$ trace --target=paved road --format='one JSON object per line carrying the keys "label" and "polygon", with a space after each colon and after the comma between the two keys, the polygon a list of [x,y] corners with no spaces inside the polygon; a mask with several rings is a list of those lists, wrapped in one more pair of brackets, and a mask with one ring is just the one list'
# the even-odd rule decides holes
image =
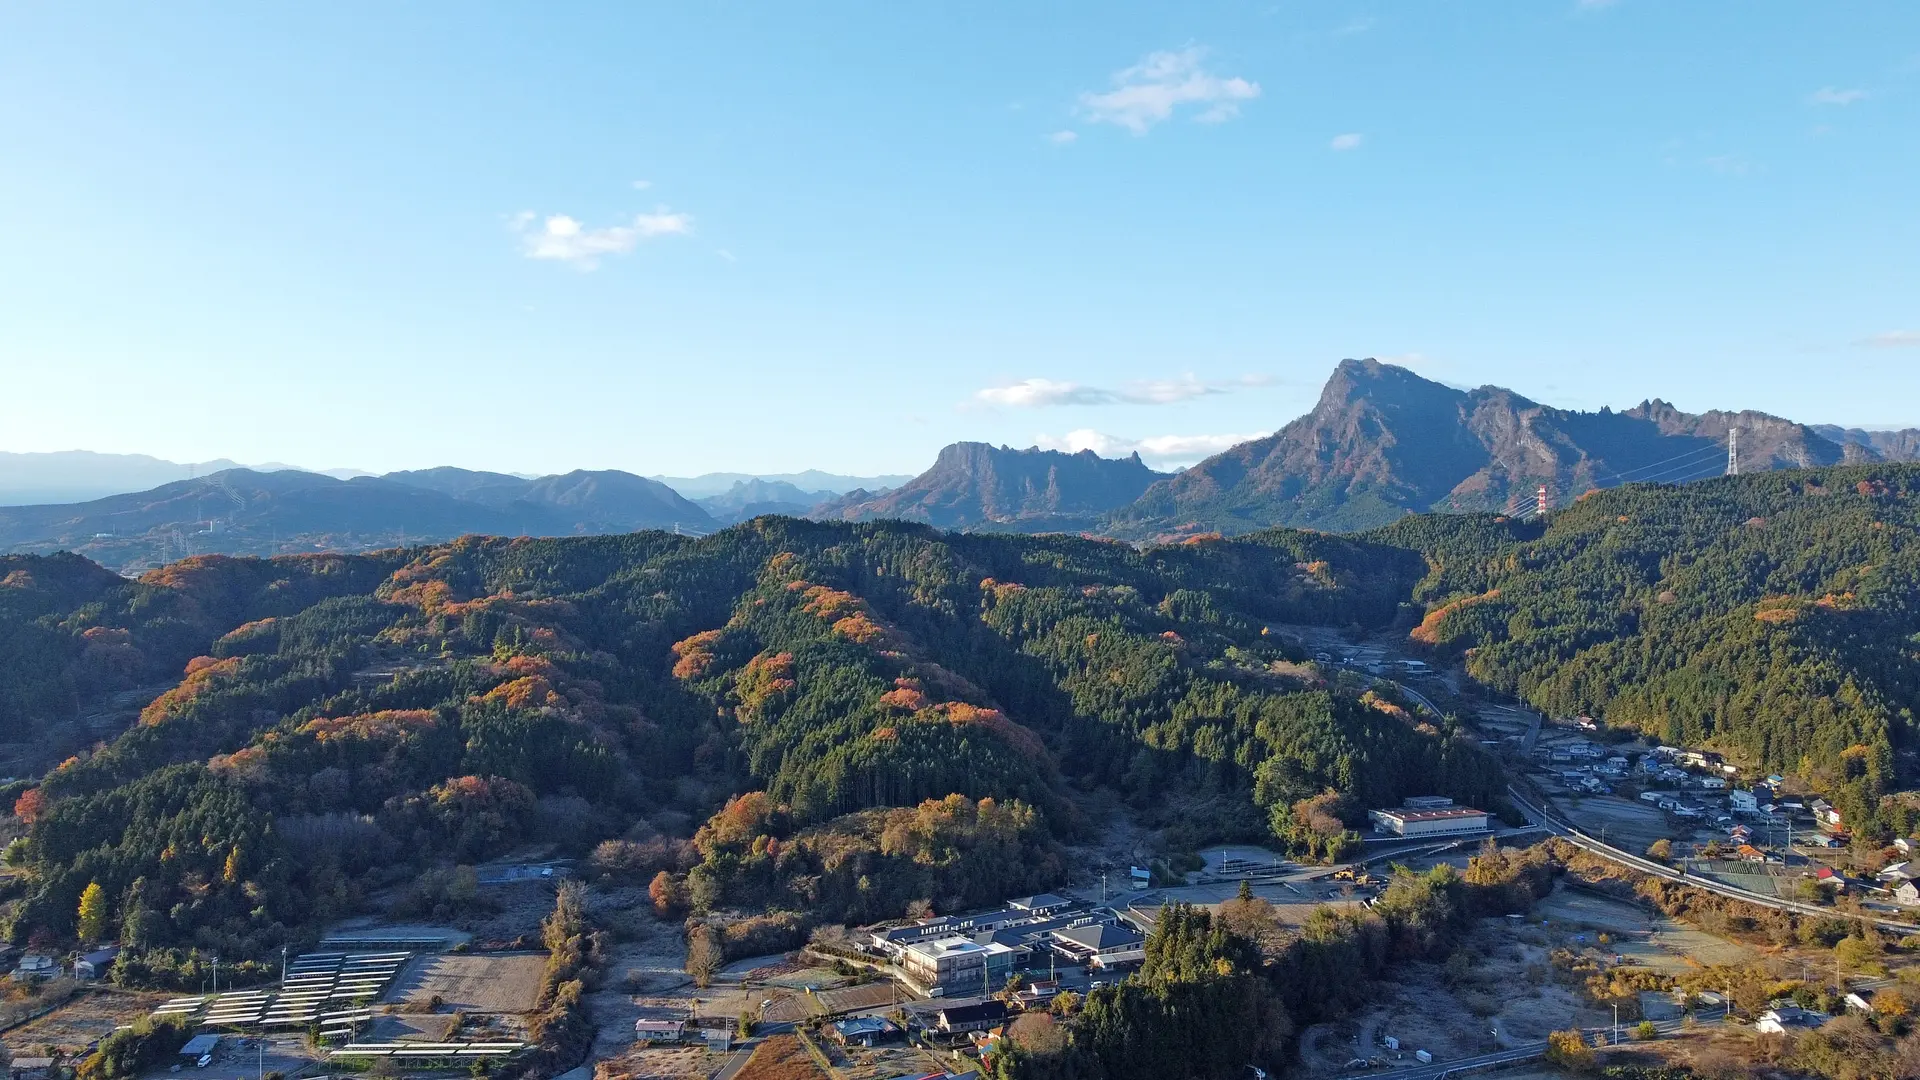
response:
{"label": "paved road", "polygon": [[720,1070],[714,1075],[713,1080],[731,1080],[745,1065],[752,1053],[752,1047],[745,1047],[734,1051]]}
{"label": "paved road", "polygon": [[[1487,1054],[1382,1074],[1382,1080],[1437,1080],[1450,1075],[1545,1057],[1547,1042],[1541,1041]],[[1685,1022],[1683,1018],[1657,1022],[1655,1027],[1663,1037],[1681,1029]],[[1589,1042],[1611,1040],[1612,1028],[1584,1029]],[[1720,1016],[1696,1016],[1696,1023],[1718,1023]],[[1627,1027],[1622,1025],[1622,1045],[1627,1042],[1625,1035]]]}
{"label": "paved road", "polygon": [[[1733,899],[1769,908],[1822,917],[1843,917],[1848,913],[1757,893],[1696,875],[1687,875],[1668,866],[1603,843],[1545,809],[1510,785],[1509,795],[1531,824],[1540,826],[1590,852],[1652,876],[1681,883]],[[1402,682],[1383,678],[1375,679],[1393,686],[1438,716],[1440,711],[1423,694]],[[1881,917],[1870,917],[1877,926],[1900,933],[1920,933],[1920,925]]]}
{"label": "paved road", "polygon": [[[1547,811],[1510,785],[1508,791],[1516,807],[1532,822],[1590,852],[1649,875],[1760,906],[1820,917],[1847,917],[1849,913],[1756,893],[1697,875],[1683,874],[1668,866],[1603,843]],[[1920,933],[1920,925],[1872,916],[1872,921],[1881,928],[1901,933]]]}

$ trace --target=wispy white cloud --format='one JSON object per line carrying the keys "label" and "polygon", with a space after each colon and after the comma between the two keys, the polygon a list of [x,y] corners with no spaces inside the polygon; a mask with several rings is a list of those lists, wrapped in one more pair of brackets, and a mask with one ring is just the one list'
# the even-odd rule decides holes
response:
{"label": "wispy white cloud", "polygon": [[524,211],[510,218],[511,229],[520,236],[523,255],[528,258],[566,262],[584,270],[592,270],[606,257],[629,254],[645,239],[663,236],[692,234],[694,224],[690,215],[671,211],[663,205],[654,212],[636,215],[630,223],[591,229],[569,215],[557,214],[542,218],[530,211]]}
{"label": "wispy white cloud", "polygon": [[1108,434],[1092,429],[1077,429],[1059,437],[1041,433],[1035,441],[1041,448],[1073,452],[1089,450],[1103,457],[1123,457],[1136,452],[1149,464],[1164,468],[1190,465],[1241,443],[1267,436],[1268,432],[1234,434],[1162,435],[1134,439]]}
{"label": "wispy white cloud", "polygon": [[644,179],[637,179],[631,182],[631,186],[636,190],[647,190],[652,186],[652,182]]}
{"label": "wispy white cloud", "polygon": [[1589,11],[1603,9],[1613,6],[1618,0],[1577,0],[1576,9]]}
{"label": "wispy white cloud", "polygon": [[1364,141],[1364,136],[1359,133],[1343,133],[1333,138],[1330,142],[1330,148],[1335,151],[1349,151],[1359,148]]}
{"label": "wispy white cloud", "polygon": [[1240,77],[1223,77],[1204,69],[1206,50],[1195,45],[1179,50],[1154,52],[1135,65],[1119,71],[1112,78],[1113,90],[1083,93],[1080,98],[1081,111],[1091,122],[1115,124],[1138,135],[1173,117],[1178,109],[1199,109],[1194,118],[1203,123],[1219,123],[1237,116],[1240,105],[1261,95],[1260,85]]}
{"label": "wispy white cloud", "polygon": [[1050,133],[1047,137],[1048,141],[1055,145],[1068,145],[1078,140],[1078,133],[1072,130],[1061,130]]}
{"label": "wispy white cloud", "polygon": [[1100,388],[1042,378],[1029,378],[1014,383],[981,389],[974,394],[974,401],[993,406],[1036,408],[1071,405],[1103,405],[1117,400],[1111,392]]}
{"label": "wispy white cloud", "polygon": [[1189,373],[1176,378],[1132,381],[1119,390],[1041,378],[1032,378],[979,390],[973,396],[973,403],[990,406],[1036,408],[1076,405],[1100,405],[1123,404],[1154,405],[1173,404],[1211,395],[1227,393],[1234,389],[1270,385],[1271,377],[1262,375],[1248,375],[1229,380],[1206,382]]}
{"label": "wispy white cloud", "polygon": [[1336,28],[1331,32],[1336,36],[1347,36],[1366,32],[1376,27],[1380,21],[1375,17],[1371,16],[1364,16],[1352,20]]}
{"label": "wispy white cloud", "polygon": [[1920,348],[1920,330],[1894,330],[1871,335],[1857,343],[1861,345],[1876,348]]}
{"label": "wispy white cloud", "polygon": [[729,250],[725,248],[716,249],[716,255],[725,261],[730,263],[737,262],[737,257]]}
{"label": "wispy white cloud", "polygon": [[1843,107],[1865,99],[1871,95],[1863,89],[1853,88],[1844,89],[1828,86],[1815,91],[1809,98],[1810,104]]}

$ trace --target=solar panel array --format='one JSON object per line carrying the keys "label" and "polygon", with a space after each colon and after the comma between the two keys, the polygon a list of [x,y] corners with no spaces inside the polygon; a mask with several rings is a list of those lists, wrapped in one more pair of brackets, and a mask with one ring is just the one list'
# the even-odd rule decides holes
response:
{"label": "solar panel array", "polygon": [[350,1044],[329,1052],[331,1058],[354,1058],[377,1057],[412,1058],[487,1057],[508,1055],[523,1048],[526,1044],[518,1042],[423,1043],[418,1042]]}
{"label": "solar panel array", "polygon": [[323,1034],[350,1035],[355,1024],[372,1019],[371,1003],[395,977],[412,954],[405,952],[303,954],[288,965],[279,993],[262,990],[231,991],[211,997],[183,997],[171,999],[155,1010],[154,1015],[196,1018],[202,1026],[305,1027],[318,1024]]}

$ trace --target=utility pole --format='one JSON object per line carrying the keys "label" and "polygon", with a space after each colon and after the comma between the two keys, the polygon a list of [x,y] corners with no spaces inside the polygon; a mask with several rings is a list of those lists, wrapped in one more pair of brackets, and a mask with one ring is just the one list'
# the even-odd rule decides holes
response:
{"label": "utility pole", "polygon": [[1739,476],[1738,441],[1738,429],[1730,426],[1729,433],[1729,452],[1727,474],[1733,476]]}
{"label": "utility pole", "polygon": [[287,978],[287,971],[288,947],[283,944],[282,955],[282,976],[283,988]]}
{"label": "utility pole", "polygon": [[1548,490],[1547,485],[1543,484],[1538,487],[1536,498],[1537,499],[1536,510],[1537,514],[1544,515],[1548,512]]}
{"label": "utility pole", "polygon": [[1617,1046],[1620,1042],[1619,1023],[1619,1004],[1616,1002],[1612,1004],[1614,1016],[1613,1033],[1613,1045]]}
{"label": "utility pole", "polygon": [[219,957],[216,953],[212,958],[212,972],[213,994],[218,996],[218,969]]}

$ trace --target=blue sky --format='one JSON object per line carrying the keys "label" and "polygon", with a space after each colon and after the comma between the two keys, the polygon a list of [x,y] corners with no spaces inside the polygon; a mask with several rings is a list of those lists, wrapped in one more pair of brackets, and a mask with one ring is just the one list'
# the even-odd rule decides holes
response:
{"label": "blue sky", "polygon": [[1550,404],[1588,409],[1662,396],[1686,409],[1755,407],[1814,423],[1920,425],[1920,6],[1907,2],[1409,2],[1402,3],[1044,4],[16,4],[0,7],[0,450],[85,449],[384,469],[445,464],[514,470],[914,472],[954,439],[1133,450],[1164,466],[1277,427],[1306,409],[1341,356],[1396,357],[1438,380],[1506,385]]}

